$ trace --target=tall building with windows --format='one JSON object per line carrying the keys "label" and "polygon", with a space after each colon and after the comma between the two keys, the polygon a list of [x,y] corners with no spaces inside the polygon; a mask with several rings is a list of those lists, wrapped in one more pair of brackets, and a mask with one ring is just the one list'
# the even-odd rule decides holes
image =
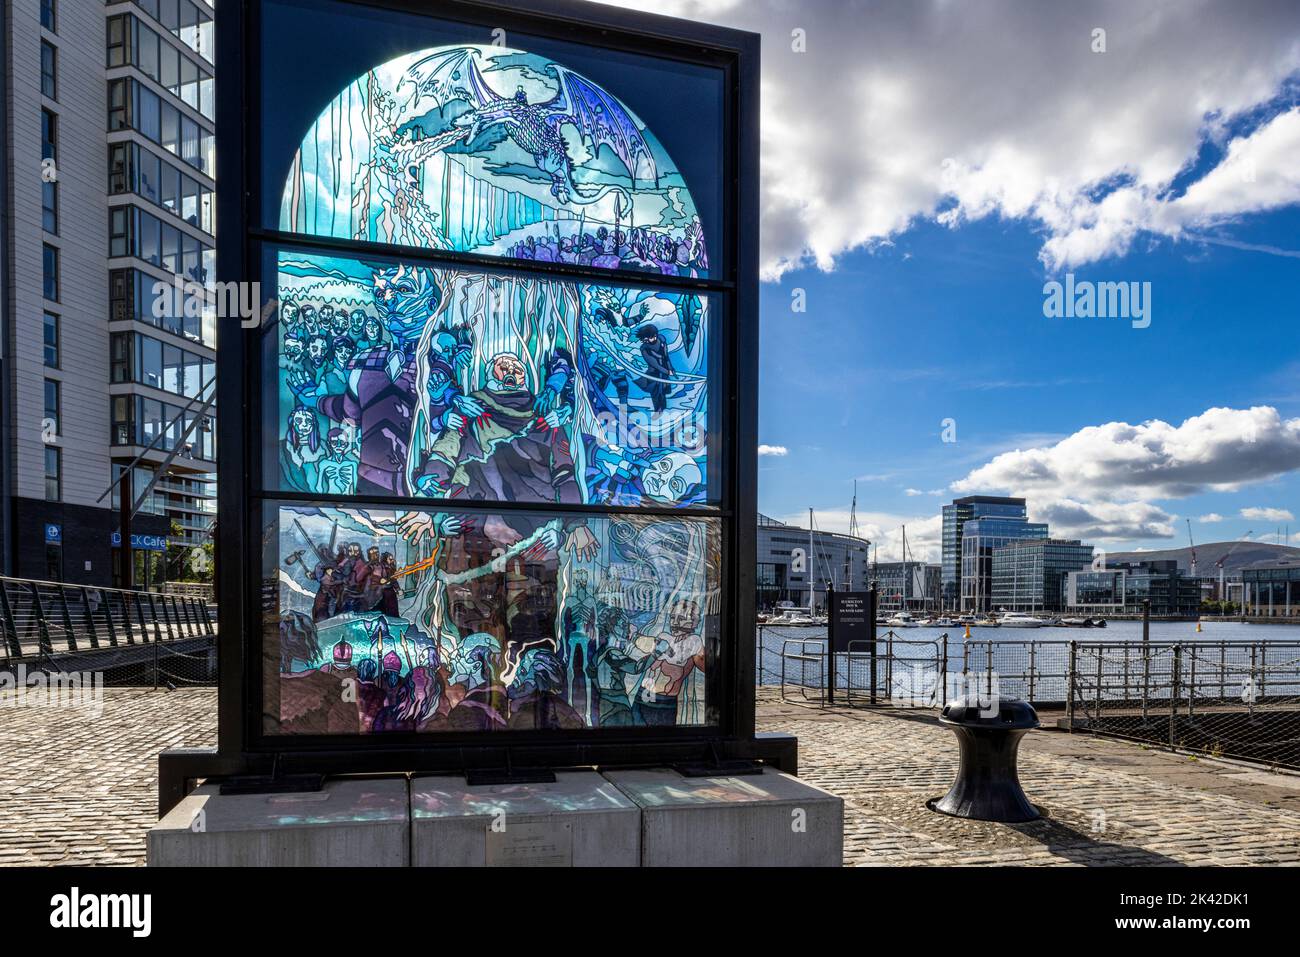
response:
{"label": "tall building with windows", "polygon": [[1025,498],[976,495],[956,499],[951,503],[942,507],[941,580],[944,607],[955,608],[960,604],[962,569],[962,539],[965,523],[971,519],[994,518],[1024,521],[1027,515]]}
{"label": "tall building with windows", "polygon": [[1032,523],[1023,518],[998,518],[984,517],[965,521],[961,539],[961,575],[960,584],[961,610],[968,612],[988,612],[997,609],[992,597],[993,575],[993,557],[996,550],[1016,540],[1048,539],[1048,526],[1044,523]]}
{"label": "tall building with windows", "polygon": [[993,550],[991,569],[991,609],[1023,612],[1060,611],[1065,607],[1065,584],[1068,573],[1088,568],[1093,560],[1093,546],[1074,540],[1040,538],[1012,541]]}
{"label": "tall building with windows", "polygon": [[[141,546],[135,560],[137,584],[156,584],[168,575],[165,541],[192,546],[205,542],[214,511],[215,409],[200,416],[215,371],[215,324],[200,284],[214,275],[214,129],[213,6],[205,0],[13,0],[4,6],[3,83],[3,215],[2,380],[4,513],[2,519],[4,570],[13,575],[105,584],[118,580],[117,494],[104,494],[125,467],[144,452],[132,478],[138,496],[158,477],[132,526]],[[159,476],[169,452],[180,452]]]}
{"label": "tall building with windows", "polygon": [[1245,613],[1250,616],[1267,617],[1293,617],[1300,614],[1300,561],[1286,557],[1251,563],[1242,570]]}
{"label": "tall building with windows", "polygon": [[872,562],[870,575],[877,588],[877,606],[880,611],[932,611],[940,608],[940,566],[916,560],[893,562]]}

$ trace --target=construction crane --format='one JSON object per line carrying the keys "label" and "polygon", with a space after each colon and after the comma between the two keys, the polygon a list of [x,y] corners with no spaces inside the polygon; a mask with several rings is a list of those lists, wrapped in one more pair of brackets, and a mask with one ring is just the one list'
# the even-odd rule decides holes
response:
{"label": "construction crane", "polygon": [[1190,573],[1192,578],[1196,578],[1196,566],[1197,564],[1195,547],[1193,539],[1190,518],[1186,519],[1190,550]]}

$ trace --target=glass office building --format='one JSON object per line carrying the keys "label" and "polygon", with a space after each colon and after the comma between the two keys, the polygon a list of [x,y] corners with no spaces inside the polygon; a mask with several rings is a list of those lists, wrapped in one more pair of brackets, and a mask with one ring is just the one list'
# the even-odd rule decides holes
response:
{"label": "glass office building", "polygon": [[1300,562],[1293,559],[1283,559],[1257,562],[1245,567],[1242,571],[1245,613],[1250,616],[1267,617],[1289,617],[1300,615]]}
{"label": "glass office building", "polygon": [[1068,610],[1088,614],[1116,613],[1122,610],[1125,604],[1126,572],[1117,570],[1093,570],[1070,572],[1066,574],[1064,602]]}
{"label": "glass office building", "polygon": [[1065,600],[1067,610],[1080,614],[1112,614],[1141,615],[1145,601],[1149,601],[1152,617],[1195,618],[1200,612],[1200,581],[1180,571],[1175,560],[1127,563],[1102,569],[1071,572],[1066,575]]}
{"label": "glass office building", "polygon": [[990,518],[1018,519],[1023,521],[1027,518],[1025,498],[989,496],[966,496],[942,507],[942,535],[941,580],[943,603],[945,607],[955,607],[958,603],[962,573],[962,539],[965,523],[973,519]]}
{"label": "glass office building", "polygon": [[971,612],[986,612],[993,609],[992,596],[993,554],[995,550],[1015,540],[1048,538],[1048,527],[1046,523],[1031,523],[1022,518],[979,518],[964,521],[961,539],[961,573],[960,584],[961,610]]}
{"label": "glass office building", "polygon": [[100,586],[122,583],[117,482],[128,467],[139,505],[132,524],[135,533],[169,541],[170,551],[133,550],[134,584],[155,588],[203,563],[215,512],[216,411],[204,408],[215,364],[215,297],[202,287],[215,268],[214,6],[207,0],[24,0],[5,4],[0,60],[3,155],[22,159],[8,169],[0,238],[10,262],[0,270],[0,328],[7,330],[6,371],[0,394],[9,426],[0,447],[0,554],[8,574]]}
{"label": "glass office building", "polygon": [[1093,558],[1093,547],[1078,540],[1046,539],[1031,539],[1011,542],[993,550],[991,571],[992,579],[992,608],[1013,611],[1060,611],[1064,606],[1064,586],[1067,573],[1089,567]]}

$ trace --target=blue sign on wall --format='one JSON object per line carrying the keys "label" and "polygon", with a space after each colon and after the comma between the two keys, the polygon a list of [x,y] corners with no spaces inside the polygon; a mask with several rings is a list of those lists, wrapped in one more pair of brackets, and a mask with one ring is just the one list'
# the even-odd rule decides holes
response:
{"label": "blue sign on wall", "polygon": [[62,534],[61,525],[50,523],[45,524],[45,544],[61,544],[62,540]]}
{"label": "blue sign on wall", "polygon": [[[133,550],[165,551],[168,546],[167,536],[131,534],[131,546]],[[121,542],[120,532],[113,532],[111,536],[111,544],[115,547],[120,546]]]}

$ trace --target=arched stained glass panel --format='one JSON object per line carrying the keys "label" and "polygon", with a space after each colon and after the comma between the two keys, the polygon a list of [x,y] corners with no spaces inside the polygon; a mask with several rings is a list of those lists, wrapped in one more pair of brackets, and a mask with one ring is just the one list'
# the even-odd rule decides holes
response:
{"label": "arched stained glass panel", "polygon": [[280,229],[295,233],[541,262],[699,278],[710,275],[704,230],[688,186],[655,135],[613,94],[580,74],[544,57],[498,46],[462,45],[429,48],[394,59],[354,79],[321,113],[300,142],[281,198]]}

